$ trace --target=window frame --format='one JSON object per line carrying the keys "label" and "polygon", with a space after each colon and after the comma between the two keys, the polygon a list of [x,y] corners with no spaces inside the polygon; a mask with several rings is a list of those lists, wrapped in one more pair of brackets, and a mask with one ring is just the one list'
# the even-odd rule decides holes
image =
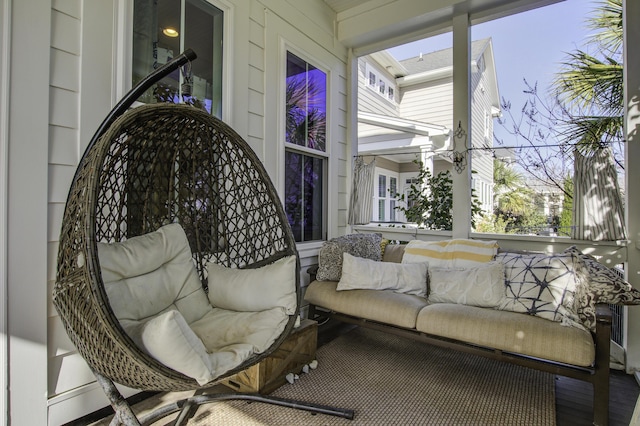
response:
{"label": "window frame", "polygon": [[[125,96],[132,88],[133,64],[133,25],[134,1],[126,2],[126,6],[118,7],[117,14],[122,18],[117,20],[117,28],[115,42],[115,49],[117,53],[116,66],[112,105]],[[232,122],[234,106],[233,101],[234,97],[230,95],[234,90],[234,73],[232,72],[234,59],[232,54],[234,43],[234,7],[225,0],[202,0],[221,10],[223,14],[222,50],[221,118],[226,122]],[[137,101],[132,104],[133,108],[144,104]]]}
{"label": "window frame", "polygon": [[[313,245],[327,240],[328,236],[329,197],[328,199],[330,180],[329,176],[331,156],[331,143],[330,130],[331,117],[330,110],[331,106],[330,77],[330,69],[321,62],[302,50],[289,44],[285,44],[282,49],[281,61],[282,65],[282,71],[280,79],[282,103],[279,109],[282,115],[282,119],[280,121],[281,131],[279,132],[282,149],[282,163],[281,174],[283,194],[285,189],[284,185],[286,173],[286,167],[285,160],[287,152],[297,153],[302,155],[321,159],[323,164],[322,189],[323,187],[322,200],[322,222],[321,239],[296,241],[296,245]],[[325,74],[326,82],[325,100],[326,107],[325,151],[323,151],[299,145],[286,141],[286,113],[282,112],[286,107],[286,84],[287,56],[290,53],[321,71]]]}

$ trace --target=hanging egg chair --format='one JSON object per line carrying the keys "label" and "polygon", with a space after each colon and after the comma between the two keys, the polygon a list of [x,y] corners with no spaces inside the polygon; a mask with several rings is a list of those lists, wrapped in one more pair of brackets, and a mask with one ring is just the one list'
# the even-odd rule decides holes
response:
{"label": "hanging egg chair", "polygon": [[204,389],[263,360],[283,342],[298,319],[300,294],[299,261],[294,239],[278,195],[263,165],[245,141],[224,122],[193,106],[162,103],[129,108],[140,95],[165,76],[196,57],[190,49],[140,82],[110,113],[99,128],[82,157],[69,192],[61,230],[57,277],[52,300],[72,342],[95,374],[116,412],[115,423],[144,424],[182,408],[223,399],[250,399],[351,418],[353,412],[250,394],[199,396],[165,407],[139,421],[113,383],[149,391],[178,391]]}

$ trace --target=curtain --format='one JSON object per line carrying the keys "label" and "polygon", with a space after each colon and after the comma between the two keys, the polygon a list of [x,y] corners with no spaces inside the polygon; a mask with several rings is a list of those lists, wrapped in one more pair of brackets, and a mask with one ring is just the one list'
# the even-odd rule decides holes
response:
{"label": "curtain", "polygon": [[373,212],[373,199],[374,181],[375,159],[368,164],[365,164],[363,157],[357,157],[353,164],[354,175],[350,201],[348,223],[350,225],[361,225],[370,223]]}
{"label": "curtain", "polygon": [[574,154],[574,197],[573,202],[574,224],[571,237],[577,239],[595,241],[608,241],[623,240],[627,238],[624,220],[623,206],[618,183],[613,154],[610,148],[602,148],[590,156],[584,156],[576,150]]}

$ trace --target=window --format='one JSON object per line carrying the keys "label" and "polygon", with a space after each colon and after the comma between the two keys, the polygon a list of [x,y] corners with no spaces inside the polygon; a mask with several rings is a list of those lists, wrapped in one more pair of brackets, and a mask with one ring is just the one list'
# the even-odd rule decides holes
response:
{"label": "window", "polygon": [[135,0],[133,24],[133,59],[132,82],[134,86],[155,69],[168,62],[187,48],[192,48],[198,57],[193,63],[175,71],[141,96],[139,100],[145,103],[168,102],[176,103],[181,102],[188,103],[204,109],[217,117],[221,117],[222,105],[222,60],[223,38],[223,12],[205,0]]}
{"label": "window", "polygon": [[376,76],[373,72],[369,72],[369,85],[371,86],[375,86],[377,80]]}
{"label": "window", "polygon": [[395,102],[395,82],[393,79],[389,79],[381,75],[382,73],[375,68],[368,62],[365,65],[365,76],[368,76],[368,87],[380,96],[388,101]]}
{"label": "window", "polygon": [[292,53],[288,51],[286,69],[285,192],[285,210],[297,242],[322,240],[324,236],[326,211],[325,206],[326,168],[327,161],[326,148],[326,112],[327,104],[326,91],[327,79],[325,73]]}
{"label": "window", "polygon": [[377,222],[395,222],[397,219],[397,213],[395,208],[397,204],[397,200],[396,195],[398,187],[398,178],[397,174],[389,170],[383,169],[376,170],[377,177],[375,185],[375,198],[372,221]]}

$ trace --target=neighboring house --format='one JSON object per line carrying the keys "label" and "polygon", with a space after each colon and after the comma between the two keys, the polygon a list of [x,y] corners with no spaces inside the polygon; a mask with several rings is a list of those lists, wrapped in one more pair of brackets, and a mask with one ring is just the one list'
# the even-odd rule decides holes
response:
{"label": "neighboring house", "polygon": [[[453,69],[452,48],[398,61],[387,51],[376,52],[358,59],[358,151],[360,155],[376,157],[374,187],[373,222],[403,222],[407,220],[401,212],[394,209],[401,201],[392,196],[396,193],[405,195],[418,174],[415,160],[421,161],[434,175],[446,170],[456,173],[451,160],[457,126],[453,121]],[[470,139],[472,148],[493,147],[493,119],[500,114],[499,94],[491,38],[472,42],[471,49],[472,76],[471,81],[472,102]],[[493,213],[493,158],[489,151],[475,150],[466,155],[474,172],[472,186],[484,212]]]}
{"label": "neighboring house", "polygon": [[[0,209],[0,398],[1,424],[59,426],[109,404],[88,367],[69,340],[50,298],[56,279],[60,229],[68,192],[81,155],[96,129],[114,105],[131,88],[135,70],[150,63],[134,56],[135,6],[151,6],[154,0],[0,0]],[[284,202],[289,177],[301,184],[308,177],[318,178],[318,191],[301,203],[301,212],[319,213],[302,232],[298,249],[302,271],[315,264],[322,241],[354,231],[347,223],[352,176],[352,159],[357,153],[356,81],[358,57],[451,27],[456,35],[453,48],[467,52],[466,37],[474,20],[489,20],[548,5],[549,0],[444,0],[439,2],[406,0],[177,0],[163,3],[177,7],[168,16],[179,19],[187,29],[175,48],[164,45],[155,50],[157,62],[190,46],[201,56],[194,64],[192,94],[203,98],[212,113],[219,115],[247,141],[262,162]],[[428,138],[433,150],[447,150],[456,127],[450,107],[451,95],[436,102],[443,105],[440,118],[421,116],[421,109],[410,111],[408,99],[438,81],[429,80],[430,71],[414,69],[407,61],[388,74],[371,62],[392,85],[394,102],[379,100],[388,109],[366,108],[373,123],[388,117],[393,121],[385,127],[417,142]],[[326,125],[323,144],[287,140],[285,121],[287,77],[319,72],[325,75]],[[640,96],[639,51],[630,47],[625,52],[625,95],[629,95],[628,110],[633,111]],[[640,369],[640,310],[629,314],[627,365]],[[637,114],[626,114],[628,165],[640,160]],[[629,235],[640,236],[640,193],[628,190]],[[640,252],[632,246],[615,248],[628,260],[629,280],[639,288]],[[454,212],[453,230],[443,237],[474,237],[467,217]],[[493,114],[495,81],[472,85],[475,94],[483,88],[488,96],[484,111]],[[467,181],[454,181],[454,200],[468,212]],[[624,0],[631,33],[640,21],[639,2]],[[532,241],[494,237],[508,248],[531,249]],[[458,64],[453,80],[467,81],[466,53]],[[286,157],[294,157],[314,166],[289,171]],[[483,115],[475,116],[472,139],[483,136]],[[484,46],[486,72],[474,76],[493,74],[489,43]],[[532,249],[563,249],[557,241],[543,241]],[[434,163],[434,171],[451,166],[447,159],[439,157]],[[628,182],[640,181],[639,169],[628,168]],[[455,105],[468,104],[468,95],[458,94]],[[456,114],[456,122],[471,119],[466,112]],[[449,70],[440,78],[452,85]],[[302,285],[308,284],[308,274],[301,272]],[[398,180],[406,175],[398,164]],[[204,61],[210,64],[207,70],[199,68]],[[425,81],[411,83],[420,75]],[[126,396],[138,392],[128,388]],[[477,71],[480,57],[474,56]]]}

